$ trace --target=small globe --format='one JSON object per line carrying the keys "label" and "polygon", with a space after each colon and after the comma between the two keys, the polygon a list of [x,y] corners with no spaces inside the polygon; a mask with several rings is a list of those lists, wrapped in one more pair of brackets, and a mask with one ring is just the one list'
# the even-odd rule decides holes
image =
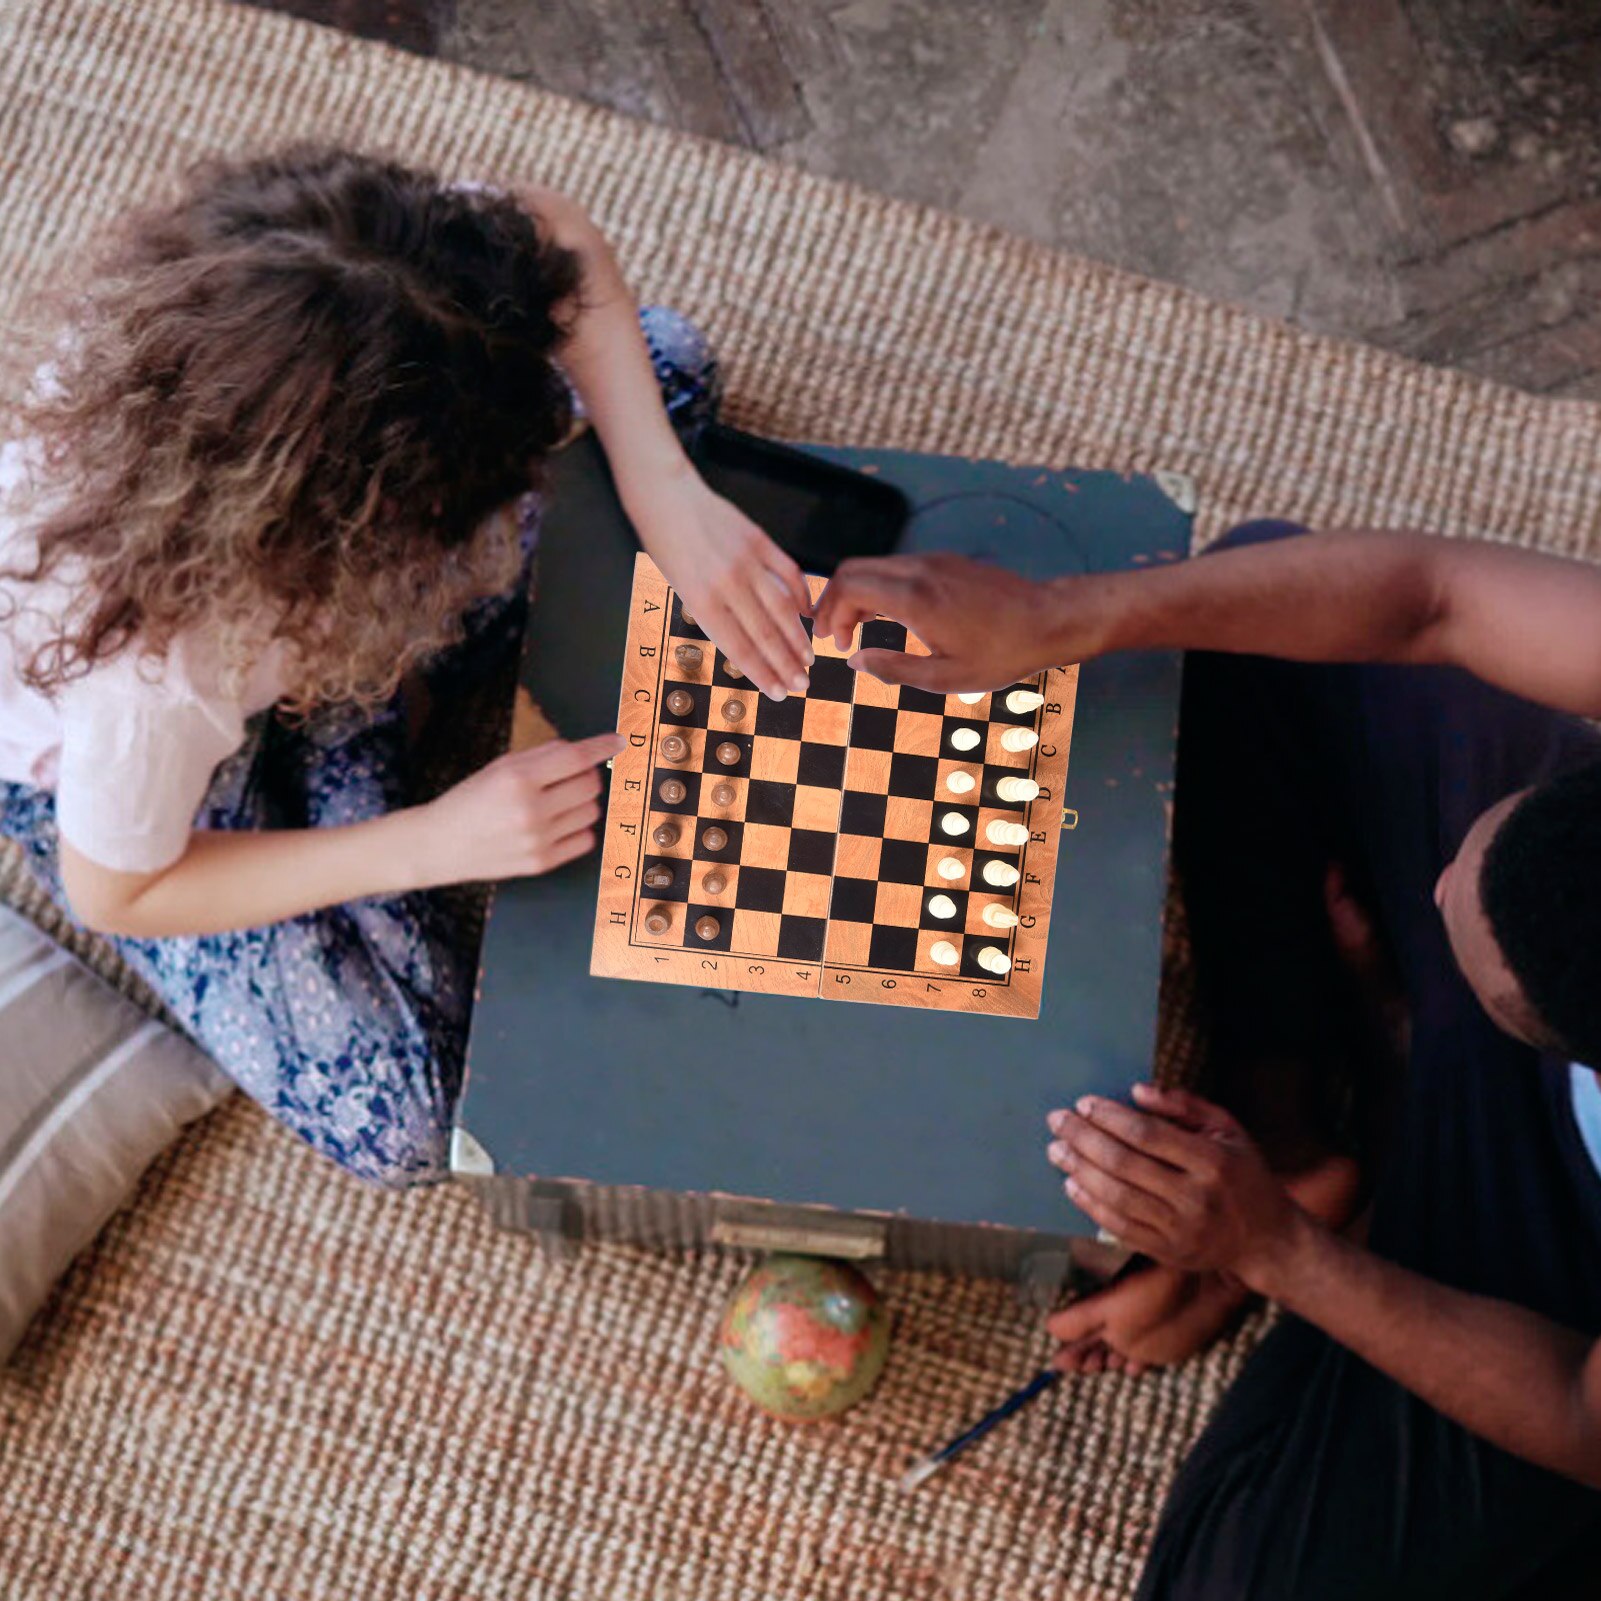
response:
{"label": "small globe", "polygon": [[875,1288],[859,1271],[844,1263],[820,1258],[774,1255],[753,1270],[732,1297],[721,1325],[720,1342],[724,1364],[736,1384],[769,1414],[788,1421],[810,1421],[840,1413],[864,1397],[877,1381],[889,1351],[890,1316]]}

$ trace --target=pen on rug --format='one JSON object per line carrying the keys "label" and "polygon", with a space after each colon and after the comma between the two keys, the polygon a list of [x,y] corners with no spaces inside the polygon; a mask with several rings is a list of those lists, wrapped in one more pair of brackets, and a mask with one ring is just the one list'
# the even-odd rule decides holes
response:
{"label": "pen on rug", "polygon": [[[908,1492],[917,1488],[939,1471],[944,1465],[987,1434],[996,1426],[1022,1409],[1055,1385],[1065,1375],[1055,1367],[1045,1369],[983,1417],[978,1422],[937,1451],[918,1460],[902,1476],[899,1483],[901,1490]],[[1110,1288],[1144,1264],[1146,1259],[1135,1253],[1098,1287],[1103,1290]]]}
{"label": "pen on rug", "polygon": [[1060,1381],[1064,1374],[1054,1368],[1048,1368],[1039,1373],[1027,1384],[987,1414],[969,1429],[936,1452],[923,1458],[908,1469],[899,1482],[903,1491],[915,1490],[948,1462],[1007,1418],[1013,1415]]}

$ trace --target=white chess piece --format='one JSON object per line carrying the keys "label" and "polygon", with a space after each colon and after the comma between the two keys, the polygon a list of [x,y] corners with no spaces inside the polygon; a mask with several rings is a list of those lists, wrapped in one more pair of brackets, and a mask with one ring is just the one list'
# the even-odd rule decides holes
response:
{"label": "white chess piece", "polygon": [[995,818],[986,827],[986,837],[991,843],[1008,848],[1019,847],[1027,843],[1029,836],[1029,831],[1026,825]]}
{"label": "white chess piece", "polygon": [[1007,710],[1015,714],[1021,714],[1033,711],[1044,704],[1045,698],[1039,691],[1019,688],[1011,691],[1004,697]]}
{"label": "white chess piece", "polygon": [[1009,971],[1012,965],[1010,958],[996,946],[984,946],[978,953],[976,959],[979,965],[988,971],[998,975],[1003,975]]}
{"label": "white chess piece", "polygon": [[985,692],[964,692],[956,694],[958,701],[967,705],[977,704],[985,698]]}
{"label": "white chess piece", "polygon": [[954,900],[947,895],[938,894],[931,897],[927,904],[927,909],[930,915],[942,919],[948,919],[954,917],[957,909]]}
{"label": "white chess piece", "polygon": [[964,834],[968,831],[969,825],[968,819],[959,813],[952,811],[944,814],[941,819],[941,828],[947,835],[958,836]]}
{"label": "white chess piece", "polygon": [[1034,729],[1023,727],[1013,727],[1005,730],[1000,737],[1000,743],[1003,749],[1012,752],[1020,752],[1028,750],[1039,742],[1039,736]]}
{"label": "white chess piece", "polygon": [[1018,926],[1019,918],[1017,914],[1008,908],[993,903],[984,907],[982,915],[983,920],[987,925],[999,929],[1005,929]]}
{"label": "white chess piece", "polygon": [[986,883],[997,888],[1009,888],[1015,885],[1021,876],[1018,868],[1010,863],[992,861],[985,864],[982,875]]}
{"label": "white chess piece", "polygon": [[968,751],[977,748],[981,742],[981,736],[977,730],[966,726],[962,726],[955,729],[950,736],[950,742],[953,748],[959,751]]}
{"label": "white chess piece", "polygon": [[947,780],[947,786],[950,791],[957,794],[964,794],[973,791],[976,787],[976,780],[972,774],[962,770],[952,771]]}
{"label": "white chess piece", "polygon": [[1027,803],[1033,801],[1040,794],[1040,785],[1031,778],[1019,775],[1008,775],[997,781],[996,792],[1000,799],[1012,803]]}
{"label": "white chess piece", "polygon": [[965,876],[966,869],[960,860],[952,857],[944,857],[937,865],[937,871],[942,878],[952,881]]}
{"label": "white chess piece", "polygon": [[957,965],[960,959],[958,950],[955,945],[948,941],[941,940],[932,945],[929,952],[930,958],[936,963],[943,966],[952,966]]}

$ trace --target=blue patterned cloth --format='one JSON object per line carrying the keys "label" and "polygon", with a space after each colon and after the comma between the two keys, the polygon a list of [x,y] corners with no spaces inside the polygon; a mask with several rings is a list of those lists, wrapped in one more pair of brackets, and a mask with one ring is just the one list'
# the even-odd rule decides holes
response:
{"label": "blue patterned cloth", "polygon": [[[445,1177],[449,1132],[460,1087],[474,962],[437,893],[364,899],[249,931],[156,940],[112,938],[121,955],[160,994],[184,1027],[238,1085],[277,1119],[345,1169],[365,1179],[398,1188]],[[298,723],[269,712],[251,720],[243,747],[218,768],[195,827],[212,831],[344,826],[405,806],[411,792],[403,714],[397,700],[374,713],[335,708]],[[699,427],[713,414],[718,397],[716,368],[704,337],[685,317],[652,306],[640,316],[668,412],[682,432]],[[0,780],[0,832],[21,843],[35,872],[63,907],[53,794]],[[429,667],[432,686],[445,689],[516,638],[526,585],[469,613],[467,638]],[[540,508],[531,496],[522,506],[525,547],[532,558]]]}

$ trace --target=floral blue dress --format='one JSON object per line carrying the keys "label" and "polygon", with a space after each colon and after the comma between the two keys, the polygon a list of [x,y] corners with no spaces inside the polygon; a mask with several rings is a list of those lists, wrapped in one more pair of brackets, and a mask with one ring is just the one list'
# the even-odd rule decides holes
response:
{"label": "floral blue dress", "polygon": [[[111,943],[163,998],[182,1025],[240,1087],[285,1125],[352,1174],[390,1187],[427,1183],[445,1176],[449,1133],[461,1082],[474,960],[441,892],[417,892],[336,906],[269,926],[215,935],[149,940],[115,937]],[[219,767],[195,825],[199,829],[248,830],[342,826],[398,809],[410,800],[405,723],[398,700],[373,713],[334,708],[298,723],[269,712],[251,721],[243,747]],[[717,400],[717,371],[702,333],[678,313],[650,306],[640,316],[668,412],[680,429],[697,427],[713,414]],[[54,799],[47,791],[0,781],[0,832],[21,843],[35,872],[63,907]],[[467,619],[468,637],[429,669],[437,686],[510,645],[521,622],[523,590],[477,606]],[[521,506],[525,547],[531,559],[537,538],[540,507],[531,495]]]}

